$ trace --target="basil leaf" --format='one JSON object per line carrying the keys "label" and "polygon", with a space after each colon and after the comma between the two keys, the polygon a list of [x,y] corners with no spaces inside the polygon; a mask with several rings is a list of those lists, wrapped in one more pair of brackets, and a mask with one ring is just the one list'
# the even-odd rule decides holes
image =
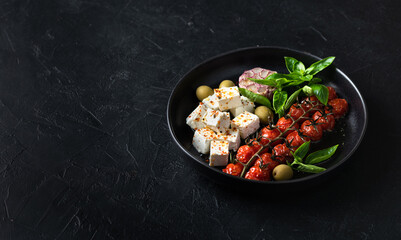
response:
{"label": "basil leaf", "polygon": [[305,74],[315,75],[317,73],[321,71],[325,68],[327,67],[334,61],[335,57],[328,57],[326,58],[321,60],[314,63],[308,68],[305,70]]}
{"label": "basil leaf", "polygon": [[295,168],[296,170],[304,172],[313,173],[319,173],[324,171],[327,169],[313,165],[308,164],[304,164],[300,162],[298,162],[296,167]]}
{"label": "basil leaf", "polygon": [[287,74],[275,73],[266,77],[265,79],[267,80],[270,79],[275,80],[283,78],[285,79],[292,80],[297,80],[301,77],[303,76],[299,73],[297,72],[293,72],[289,74]]}
{"label": "basil leaf", "polygon": [[285,111],[286,110],[291,107],[291,106],[296,100],[299,94],[302,90],[303,89],[299,89],[293,93],[288,99],[284,107]]}
{"label": "basil leaf", "polygon": [[286,83],[290,83],[291,81],[285,78],[281,78],[276,80],[277,85],[282,86],[286,84]]}
{"label": "basil leaf", "polygon": [[297,59],[290,57],[284,57],[285,59],[285,63],[287,68],[290,73],[294,71],[295,69],[295,64],[300,61],[297,60]]}
{"label": "basil leaf", "polygon": [[315,78],[315,77],[311,79],[309,83],[310,84],[315,84],[323,81],[319,78]]}
{"label": "basil leaf", "polygon": [[274,73],[270,75],[265,78],[265,80],[275,80],[281,78],[285,78],[285,74],[275,73]]}
{"label": "basil leaf", "polygon": [[274,87],[277,87],[276,81],[272,79],[266,79],[260,80],[262,79],[257,79],[247,78],[250,80],[254,82],[259,84],[266,85]]}
{"label": "basil leaf", "polygon": [[264,96],[261,95],[253,92],[249,90],[243,88],[239,88],[239,92],[242,93],[240,94],[246,97],[252,101],[268,107],[268,108],[272,109],[272,106],[270,100]]}
{"label": "basil leaf", "polygon": [[306,155],[309,150],[310,146],[310,141],[306,141],[308,142],[303,143],[294,153],[293,155],[301,159],[303,159]]}
{"label": "basil leaf", "polygon": [[331,147],[321,150],[314,152],[308,155],[305,161],[305,163],[310,164],[314,164],[319,163],[330,158],[336,151],[338,144]]}
{"label": "basil leaf", "polygon": [[303,75],[305,71],[305,67],[303,63],[301,62],[297,62],[294,67],[294,72],[298,72]]}
{"label": "basil leaf", "polygon": [[306,85],[306,87],[305,85],[302,89],[304,93],[308,96],[310,96],[314,93],[313,92],[312,88]]}
{"label": "basil leaf", "polygon": [[284,87],[295,86],[296,86],[301,84],[305,81],[303,80],[294,80],[289,83],[285,85],[287,86]]}
{"label": "basil leaf", "polygon": [[300,79],[306,81],[310,81],[313,77],[313,75],[304,75],[306,76],[301,76]]}
{"label": "basil leaf", "polygon": [[287,92],[283,91],[275,91],[273,97],[273,107],[277,114],[279,111],[279,110],[283,109],[285,103],[287,99]]}
{"label": "basil leaf", "polygon": [[325,105],[327,105],[329,94],[328,88],[326,86],[319,84],[314,84],[310,85],[311,89],[312,87],[313,93],[317,98],[319,101]]}

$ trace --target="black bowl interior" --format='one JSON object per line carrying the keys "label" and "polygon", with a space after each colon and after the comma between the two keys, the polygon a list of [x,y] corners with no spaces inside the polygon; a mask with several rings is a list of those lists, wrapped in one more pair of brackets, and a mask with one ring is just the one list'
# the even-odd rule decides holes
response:
{"label": "black bowl interior", "polygon": [[[213,58],[202,63],[191,70],[180,80],[174,89],[170,97],[167,110],[167,118],[171,134],[177,143],[185,153],[197,162],[214,172],[236,181],[247,181],[255,183],[257,181],[252,181],[231,176],[222,172],[221,169],[210,167],[205,161],[205,157],[201,156],[192,146],[193,131],[185,122],[186,118],[195,108],[199,104],[195,94],[196,88],[201,85],[207,85],[213,88],[217,88],[220,82],[225,79],[230,79],[237,82],[240,75],[246,70],[256,67],[260,67],[285,73],[287,72],[284,60],[284,56],[291,56],[301,61],[307,66],[320,59],[320,58],[304,52],[283,48],[273,47],[255,47],[233,51]],[[298,175],[297,178],[288,181],[278,182],[257,182],[259,184],[269,185],[280,184],[293,184],[317,179],[322,176],[332,171],[343,163],[348,159],[358,146],[364,134],[367,123],[367,114],[365,104],[361,95],[350,79],[343,73],[332,65],[317,75],[322,78],[324,84],[334,87],[339,97],[347,100],[349,104],[349,111],[345,118],[336,123],[335,131],[329,133],[325,133],[321,142],[312,144],[311,151],[331,146],[339,143],[340,145],[336,153],[332,158],[320,165],[328,169],[320,174],[310,174]]]}

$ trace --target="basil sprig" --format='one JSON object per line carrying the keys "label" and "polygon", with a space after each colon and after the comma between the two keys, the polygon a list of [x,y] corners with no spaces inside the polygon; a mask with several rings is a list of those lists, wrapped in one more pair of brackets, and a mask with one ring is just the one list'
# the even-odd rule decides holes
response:
{"label": "basil sprig", "polygon": [[[295,101],[300,93],[303,92],[308,96],[315,95],[319,101],[325,105],[327,105],[328,99],[328,90],[326,86],[317,83],[323,81],[319,78],[313,76],[330,65],[334,61],[335,57],[328,57],[314,63],[306,69],[304,64],[296,59],[291,57],[284,57],[286,66],[289,72],[288,74],[276,73],[268,76],[264,79],[249,79],[257,83],[270,86],[276,88],[273,97],[273,109],[280,117],[284,115],[284,111],[288,109]],[[293,87],[299,88],[295,92],[291,94],[289,98],[287,92],[282,89]]]}
{"label": "basil sprig", "polygon": [[308,152],[310,147],[310,141],[304,143],[294,152],[293,153],[294,160],[291,164],[287,164],[291,167],[296,170],[304,172],[313,173],[318,173],[326,170],[325,168],[314,165],[330,158],[335,152],[337,150],[338,144],[331,147],[314,152],[308,155],[304,162],[303,160]]}

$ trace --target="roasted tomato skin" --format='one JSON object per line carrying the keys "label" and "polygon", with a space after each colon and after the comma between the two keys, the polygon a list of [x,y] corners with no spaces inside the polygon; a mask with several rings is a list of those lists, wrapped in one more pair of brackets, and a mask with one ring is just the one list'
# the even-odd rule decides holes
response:
{"label": "roasted tomato skin", "polygon": [[305,114],[306,111],[305,110],[302,106],[301,104],[295,103],[290,107],[288,114],[289,115],[295,120],[298,120],[304,113],[305,115],[297,122],[303,122],[308,116],[309,118],[309,113],[307,113]]}
{"label": "roasted tomato skin", "polygon": [[323,134],[323,130],[321,126],[313,123],[309,120],[306,120],[301,126],[300,130],[303,135],[307,136],[310,140],[315,141],[317,141],[321,139]]}
{"label": "roasted tomato skin", "polygon": [[292,161],[292,156],[290,150],[287,146],[286,144],[279,144],[275,146],[272,151],[274,160],[280,161],[280,163],[285,163],[288,161]]}
{"label": "roasted tomato skin", "polygon": [[[280,131],[276,128],[272,128],[269,126],[267,126],[263,128],[260,133],[260,142],[263,146],[264,145],[268,144],[272,140],[276,138],[280,135]],[[271,146],[274,146],[280,143],[281,141],[282,140],[278,140],[273,143],[271,143]]]}
{"label": "roasted tomato skin", "polygon": [[316,123],[320,125],[324,131],[331,131],[334,129],[335,123],[335,119],[333,114],[332,114],[327,110],[326,109],[324,114],[323,115],[321,111],[317,111],[312,117],[312,118],[315,122]]}
{"label": "roasted tomato skin", "polygon": [[246,164],[254,154],[254,148],[250,146],[246,145],[242,145],[238,150],[236,156],[237,160],[241,162]]}
{"label": "roasted tomato skin", "polygon": [[234,163],[236,164],[231,163],[227,165],[222,171],[228,174],[235,176],[240,176],[241,173],[243,169],[243,165],[240,163]]}
{"label": "roasted tomato skin", "polygon": [[329,91],[329,95],[328,99],[329,101],[337,98],[337,95],[335,89],[333,87],[327,86],[327,87]]}
{"label": "roasted tomato skin", "polygon": [[260,167],[256,166],[252,166],[248,171],[245,176],[246,179],[248,179],[262,181],[267,181],[271,180],[271,177],[268,176],[265,171],[263,171]]}
{"label": "roasted tomato skin", "polygon": [[[308,113],[311,115],[313,115],[316,111],[324,109],[320,102],[317,98],[316,96],[311,96],[306,98],[301,102],[301,104],[305,111],[309,111]],[[313,110],[310,109],[314,108],[313,109]]]}
{"label": "roasted tomato skin", "polygon": [[[290,127],[293,122],[294,121],[290,118],[281,117],[278,121],[276,125],[277,125],[278,129],[282,132],[283,132],[288,128]],[[294,130],[290,130],[285,133],[287,134],[284,134],[284,138],[286,136],[295,130],[299,129],[299,124],[297,123],[296,122],[292,128]]]}
{"label": "roasted tomato skin", "polygon": [[[262,148],[262,143],[256,139],[252,139],[251,142],[251,144],[250,144],[254,154],[255,153],[261,148]],[[262,150],[260,154],[262,154],[268,151],[268,148],[267,148],[263,150]]]}
{"label": "roasted tomato skin", "polygon": [[[271,154],[269,153],[265,153],[260,156],[260,157],[255,163],[249,170],[246,175],[245,178],[254,180],[265,181],[270,181],[272,178],[272,173],[273,169],[280,163],[271,159]],[[261,162],[262,164],[262,169],[261,166]]]}
{"label": "roasted tomato skin", "polygon": [[325,108],[329,111],[333,113],[335,118],[337,119],[343,116],[347,113],[348,109],[348,104],[346,100],[344,99],[337,98],[332,100],[331,99],[328,103],[328,106]]}
{"label": "roasted tomato skin", "polygon": [[302,137],[300,136],[298,131],[294,131],[288,135],[286,139],[288,143],[291,147],[293,151],[294,151],[305,142],[310,140],[309,139],[307,136]]}

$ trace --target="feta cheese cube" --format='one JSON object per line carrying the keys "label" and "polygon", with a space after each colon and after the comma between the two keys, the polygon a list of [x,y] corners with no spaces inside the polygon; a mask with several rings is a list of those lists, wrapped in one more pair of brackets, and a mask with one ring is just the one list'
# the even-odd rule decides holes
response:
{"label": "feta cheese cube", "polygon": [[212,140],[210,146],[210,152],[209,165],[212,166],[225,166],[228,164],[229,150],[229,145],[228,141],[226,141]]}
{"label": "feta cheese cube", "polygon": [[240,146],[240,133],[238,129],[236,128],[231,128],[233,129],[228,129],[225,133],[221,133],[217,134],[217,139],[220,140],[228,141],[229,143],[229,150],[232,150],[237,151]]}
{"label": "feta cheese cube", "polygon": [[242,105],[238,87],[230,87],[226,88],[214,89],[214,93],[218,101],[218,103],[220,111],[222,111],[230,109],[235,108]]}
{"label": "feta cheese cube", "polygon": [[202,120],[205,125],[211,129],[219,133],[222,133],[226,131],[230,126],[230,114],[227,112],[221,112],[216,110],[208,109]]}
{"label": "feta cheese cube", "polygon": [[186,124],[190,126],[190,127],[195,130],[206,127],[202,120],[207,111],[207,108],[201,101],[198,106],[186,119]]}
{"label": "feta cheese cube", "polygon": [[219,106],[217,98],[215,94],[212,95],[206,98],[202,101],[206,107],[214,110],[219,110]]}
{"label": "feta cheese cube", "polygon": [[241,96],[241,106],[234,108],[230,109],[230,111],[234,117],[235,117],[242,113],[246,111],[252,113],[254,113],[255,104],[247,98],[243,96]]}
{"label": "feta cheese cube", "polygon": [[209,153],[210,149],[210,144],[212,140],[217,139],[217,135],[214,132],[214,131],[206,127],[206,128],[197,129],[194,134],[192,144],[193,142],[193,145],[197,151],[203,154]]}
{"label": "feta cheese cube", "polygon": [[245,113],[242,113],[236,117],[231,121],[231,126],[234,128],[238,128],[240,132],[240,136],[245,139],[247,137],[258,130],[260,122],[259,121],[259,117],[254,114],[247,112],[243,112]]}

